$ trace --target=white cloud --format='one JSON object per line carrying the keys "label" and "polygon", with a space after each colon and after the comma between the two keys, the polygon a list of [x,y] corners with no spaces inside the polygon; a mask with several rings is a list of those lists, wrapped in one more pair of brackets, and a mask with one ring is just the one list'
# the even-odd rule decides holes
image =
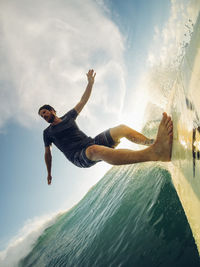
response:
{"label": "white cloud", "polygon": [[[124,40],[115,24],[107,17],[101,8],[102,4],[91,0],[73,0],[68,1],[60,0],[56,1],[50,0],[38,1],[40,0],[30,1],[25,0],[11,1],[2,0],[0,4],[0,26],[1,38],[0,53],[1,57],[0,64],[0,111],[3,115],[0,119],[0,128],[10,119],[14,119],[23,125],[30,126],[34,121],[39,120],[37,113],[38,107],[43,104],[48,103],[53,105],[62,113],[73,107],[80,99],[86,86],[86,78],[85,73],[90,68],[94,68],[97,73],[95,86],[89,104],[98,109],[106,109],[109,103],[110,112],[115,116],[120,112],[119,107],[122,107],[125,87],[124,82],[124,64],[123,60]],[[99,123],[105,121],[99,113],[97,119]],[[89,117],[91,106],[87,106],[85,112]]]}

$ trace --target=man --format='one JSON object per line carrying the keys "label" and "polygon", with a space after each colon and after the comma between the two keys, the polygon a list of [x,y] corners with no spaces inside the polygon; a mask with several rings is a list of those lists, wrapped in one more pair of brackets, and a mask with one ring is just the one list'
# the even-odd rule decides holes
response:
{"label": "man", "polygon": [[[45,147],[45,161],[47,168],[48,175],[47,179],[49,186],[52,180],[51,171],[52,156],[51,153],[51,144],[54,143],[72,163],[79,167],[89,167],[100,161],[104,161],[113,165],[129,164],[150,161],[170,161],[171,157],[173,134],[173,124],[171,118],[165,113],[163,113],[163,117],[160,123],[156,140],[150,139],[125,125],[121,125],[109,129],[93,138],[89,137],[79,129],[75,121],[90,97],[96,74],[93,69],[87,72],[88,84],[84,93],[81,99],[75,107],[61,117],[57,117],[56,112],[50,105],[45,105],[40,108],[38,112],[40,116],[46,120],[51,125],[43,131],[43,135]],[[135,151],[127,149],[115,149],[115,148],[123,137],[124,137],[133,142],[139,144],[148,145],[148,148],[139,151]]]}

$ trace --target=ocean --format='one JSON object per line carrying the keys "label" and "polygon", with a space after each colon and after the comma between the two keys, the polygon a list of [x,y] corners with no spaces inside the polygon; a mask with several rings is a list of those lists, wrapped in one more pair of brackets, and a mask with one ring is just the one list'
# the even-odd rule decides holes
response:
{"label": "ocean", "polygon": [[103,266],[159,267],[189,267],[200,267],[200,260],[193,236],[177,194],[172,183],[170,173],[164,168],[162,164],[152,163],[144,163],[130,166],[121,166],[113,167],[86,195],[79,203],[66,213],[61,215],[52,226],[48,227],[33,245],[32,249],[28,255],[20,261],[19,266],[23,267],[34,266],[42,267],[45,266],[51,267],[72,266],[82,267]]}

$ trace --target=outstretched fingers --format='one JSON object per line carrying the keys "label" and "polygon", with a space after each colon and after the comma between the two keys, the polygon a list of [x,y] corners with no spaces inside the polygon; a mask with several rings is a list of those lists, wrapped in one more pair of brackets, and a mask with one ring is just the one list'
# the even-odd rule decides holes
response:
{"label": "outstretched fingers", "polygon": [[93,69],[90,69],[86,75],[89,77],[90,76],[91,77],[95,77],[96,75],[96,74]]}

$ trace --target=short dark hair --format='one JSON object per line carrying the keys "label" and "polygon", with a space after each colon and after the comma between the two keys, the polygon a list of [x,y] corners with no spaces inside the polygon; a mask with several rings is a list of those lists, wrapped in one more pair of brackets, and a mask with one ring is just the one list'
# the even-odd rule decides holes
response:
{"label": "short dark hair", "polygon": [[38,111],[39,116],[40,115],[40,111],[43,109],[46,109],[50,111],[53,110],[55,112],[56,112],[54,108],[51,106],[47,104],[46,104],[42,106],[41,106]]}

